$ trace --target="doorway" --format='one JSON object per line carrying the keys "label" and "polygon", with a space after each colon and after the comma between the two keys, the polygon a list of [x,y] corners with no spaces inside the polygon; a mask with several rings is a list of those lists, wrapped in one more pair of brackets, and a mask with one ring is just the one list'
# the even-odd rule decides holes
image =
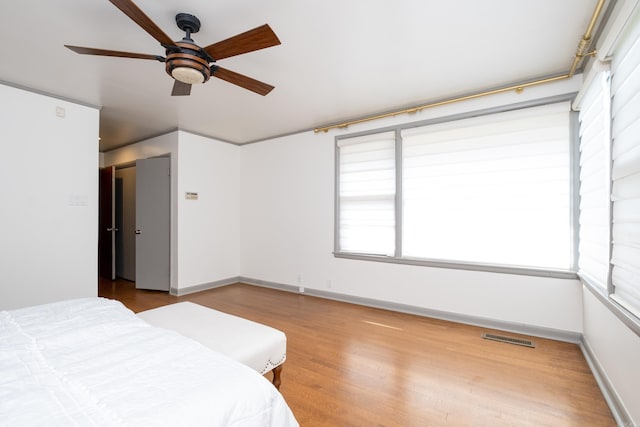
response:
{"label": "doorway", "polygon": [[[170,231],[171,225],[170,208],[170,156],[147,158],[132,163],[101,169],[101,180],[110,181],[110,185],[100,185],[100,201],[106,205],[100,212],[100,243],[99,254],[100,276],[112,280],[119,278],[134,282],[137,288],[170,291]],[[110,200],[113,206],[108,206]]]}
{"label": "doorway", "polygon": [[136,244],[136,221],[135,217],[136,211],[136,164],[115,169],[115,225],[116,229],[121,231],[116,232],[115,245],[115,276],[132,282],[136,282],[136,260],[135,256]]}
{"label": "doorway", "polygon": [[115,234],[116,232],[114,219],[115,213],[115,167],[112,166],[100,169],[99,174],[99,195],[98,248],[98,276],[112,281],[116,278],[115,263]]}

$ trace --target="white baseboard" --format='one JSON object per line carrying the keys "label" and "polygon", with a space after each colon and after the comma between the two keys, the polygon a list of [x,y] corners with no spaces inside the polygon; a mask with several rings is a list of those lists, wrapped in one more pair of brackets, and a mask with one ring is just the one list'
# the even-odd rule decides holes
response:
{"label": "white baseboard", "polygon": [[240,277],[236,276],[237,277],[233,277],[212,282],[209,282],[197,285],[187,287],[183,288],[170,288],[170,295],[180,296],[224,286],[240,282],[242,281]]}
{"label": "white baseboard", "polygon": [[583,355],[612,413],[618,426],[623,427],[634,427],[635,425],[628,411],[619,397],[613,386],[598,360],[595,356],[590,346],[583,336],[579,344]]}
{"label": "white baseboard", "polygon": [[[515,333],[579,344],[581,341],[582,333],[566,331],[512,322],[503,321],[449,312],[380,300],[306,288],[304,294],[312,296],[382,309],[444,320]],[[244,283],[292,292],[299,293],[299,287],[240,276],[239,281]]]}

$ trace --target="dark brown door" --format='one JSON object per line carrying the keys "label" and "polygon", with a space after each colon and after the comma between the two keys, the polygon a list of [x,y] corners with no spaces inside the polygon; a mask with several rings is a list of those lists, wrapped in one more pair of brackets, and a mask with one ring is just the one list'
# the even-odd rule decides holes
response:
{"label": "dark brown door", "polygon": [[99,261],[98,263],[100,276],[111,280],[115,280],[115,224],[114,220],[115,184],[115,166],[100,169],[99,180]]}

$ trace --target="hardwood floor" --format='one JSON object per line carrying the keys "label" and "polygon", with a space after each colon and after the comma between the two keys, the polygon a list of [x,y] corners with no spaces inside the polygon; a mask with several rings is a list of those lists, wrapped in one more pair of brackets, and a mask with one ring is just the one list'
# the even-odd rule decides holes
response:
{"label": "hardwood floor", "polygon": [[153,291],[137,291],[132,283],[124,281],[100,281],[100,296],[117,299],[136,312],[180,301],[190,301],[278,328],[287,334],[288,352],[282,375],[281,391],[302,426],[615,426],[615,421],[577,345],[534,337],[536,348],[531,348],[485,340],[480,336],[486,329],[416,316],[359,306],[243,284],[236,284],[180,297]]}

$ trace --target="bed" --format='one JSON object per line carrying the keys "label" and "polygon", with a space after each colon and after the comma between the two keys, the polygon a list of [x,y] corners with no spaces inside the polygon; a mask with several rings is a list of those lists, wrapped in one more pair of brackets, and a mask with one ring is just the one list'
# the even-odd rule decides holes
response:
{"label": "bed", "polygon": [[281,395],[269,381],[250,368],[177,333],[149,325],[117,301],[100,298],[85,298],[8,311],[0,311],[0,424],[12,426],[70,425],[87,426],[183,426],[285,427],[299,425]]}

